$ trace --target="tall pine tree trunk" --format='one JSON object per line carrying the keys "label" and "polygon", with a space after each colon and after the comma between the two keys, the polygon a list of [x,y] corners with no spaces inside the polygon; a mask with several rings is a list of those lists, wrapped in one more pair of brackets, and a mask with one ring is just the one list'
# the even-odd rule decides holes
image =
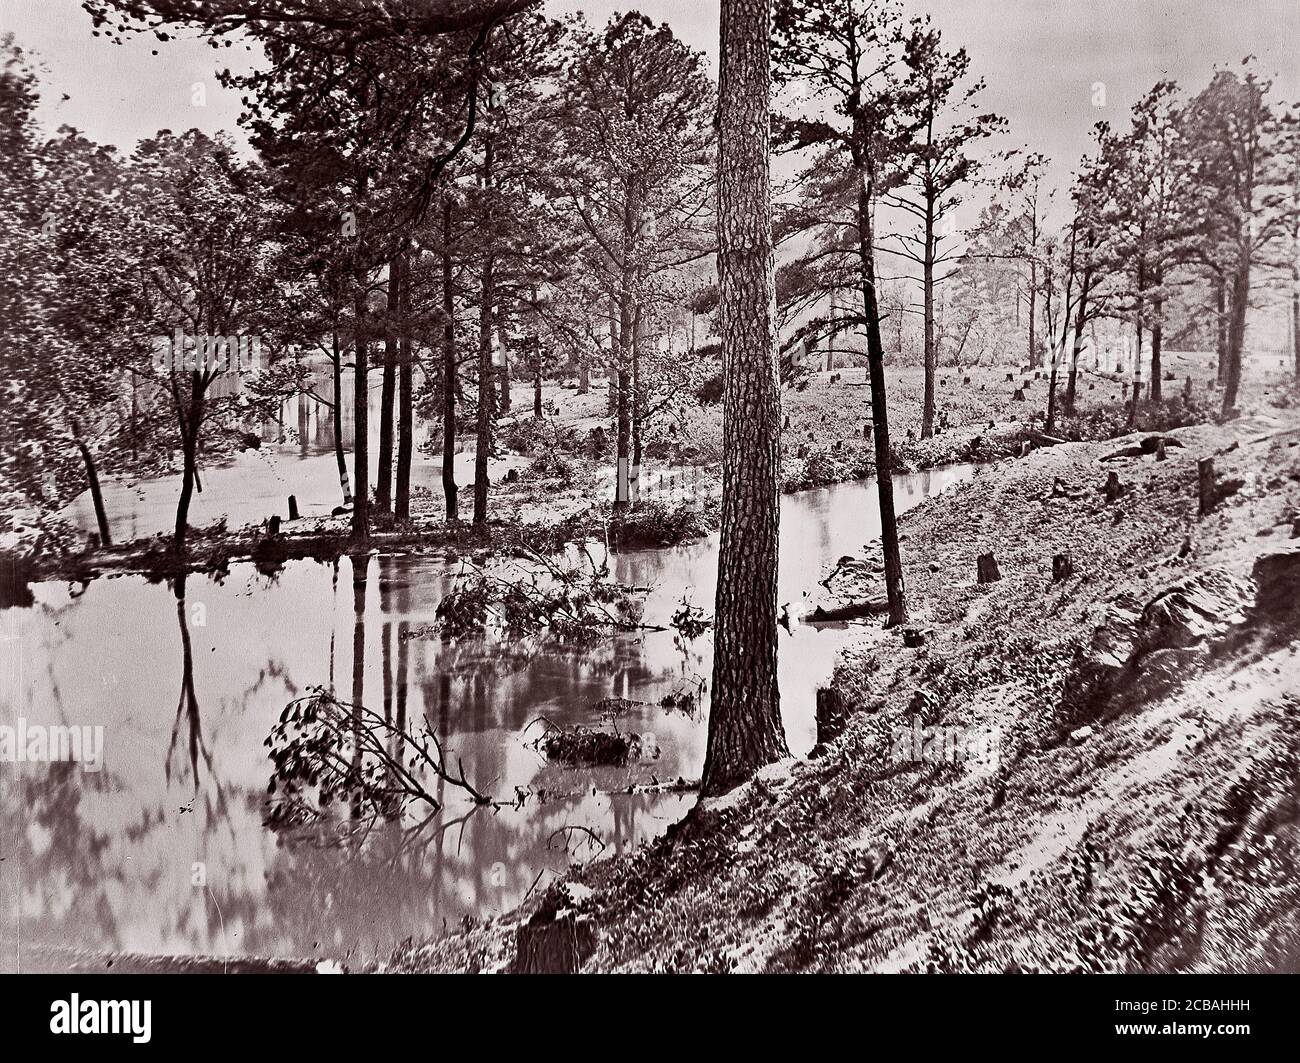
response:
{"label": "tall pine tree trunk", "polygon": [[718,184],[719,312],[724,384],[724,427],[722,521],[715,614],[715,650],[702,796],[724,793],[788,751],[780,716],[777,670],[777,596],[780,414],[769,171],[770,15],[768,0],[721,0]]}
{"label": "tall pine tree trunk", "polygon": [[1028,294],[1027,314],[1028,318],[1028,335],[1029,355],[1028,364],[1032,367],[1036,365],[1036,302],[1038,282],[1036,259],[1030,258],[1030,284]]}
{"label": "tall pine tree trunk", "polygon": [[489,253],[484,259],[481,284],[479,334],[479,376],[477,434],[476,444],[473,524],[484,527],[487,522],[489,461],[492,443],[492,428],[496,395],[493,376],[492,349],[493,302],[494,298],[493,256]]}
{"label": "tall pine tree trunk", "polygon": [[[494,278],[494,257],[490,247],[483,257],[479,313],[479,362],[477,433],[476,444],[473,525],[485,528],[488,518],[488,475],[496,401],[496,385],[492,361],[495,293]],[[491,231],[493,220],[491,201],[493,181],[493,142],[490,134],[485,141],[482,185],[488,196],[488,208],[485,228]]]}
{"label": "tall pine tree trunk", "polygon": [[616,372],[618,383],[616,405],[617,424],[616,441],[616,490],[613,511],[616,515],[623,513],[630,507],[630,457],[632,380],[631,369],[633,330],[634,329],[630,272],[625,269],[623,288],[619,298],[619,342]]}
{"label": "tall pine tree trunk", "polygon": [[410,311],[410,269],[408,252],[404,247],[398,259],[400,269],[398,302],[400,335],[399,341],[398,417],[394,515],[397,521],[408,521],[410,513],[410,478],[413,442],[413,355],[409,321]]}
{"label": "tall pine tree trunk", "polygon": [[632,351],[632,382],[631,414],[632,420],[632,447],[630,481],[634,490],[639,490],[643,455],[643,424],[647,405],[645,381],[642,364],[645,327],[643,309],[638,305],[634,317]]}
{"label": "tall pine tree trunk", "polygon": [[1231,310],[1228,330],[1222,413],[1227,417],[1236,407],[1242,372],[1242,362],[1250,286],[1250,264],[1249,255],[1243,252],[1233,276],[1231,295]]}
{"label": "tall pine tree trunk", "polygon": [[1228,321],[1226,283],[1222,273],[1217,273],[1214,284],[1216,313],[1216,380],[1219,386],[1225,385],[1227,370],[1227,347]]}
{"label": "tall pine tree trunk", "polygon": [[1162,340],[1162,326],[1163,300],[1157,297],[1153,303],[1153,319],[1151,327],[1151,366],[1148,392],[1151,400],[1157,402],[1162,399],[1162,367],[1161,362]]}
{"label": "tall pine tree trunk", "polygon": [[[1082,275],[1079,300],[1074,323],[1074,333],[1070,365],[1064,402],[1064,407],[1067,413],[1072,415],[1075,411],[1077,397],[1078,365],[1083,343],[1083,331],[1088,315],[1088,307],[1093,277],[1093,253],[1095,249],[1095,235],[1090,229],[1087,242],[1087,261]],[[1094,359],[1095,357],[1095,322],[1094,324]]]}
{"label": "tall pine tree trunk", "polygon": [[92,452],[78,434],[75,442],[84,464],[97,523],[101,546],[106,547],[112,545],[111,533],[95,461]]}
{"label": "tall pine tree trunk", "polygon": [[197,370],[191,373],[190,396],[187,413],[180,420],[183,466],[182,486],[177,508],[174,532],[174,550],[179,555],[185,554],[188,525],[188,513],[194,491],[198,486],[197,452],[199,431],[203,416],[204,385]]}
{"label": "tall pine tree trunk", "polygon": [[1294,361],[1294,373],[1297,379],[1300,379],[1300,273],[1293,277],[1293,288],[1291,302],[1292,332],[1293,357]]}
{"label": "tall pine tree trunk", "polygon": [[332,367],[333,395],[332,416],[333,426],[334,448],[344,506],[352,504],[352,497],[343,439],[342,404],[342,353],[337,328],[332,330]]}
{"label": "tall pine tree trunk", "polygon": [[392,508],[392,474],[394,411],[398,355],[397,348],[398,343],[391,320],[400,300],[400,278],[398,265],[395,258],[389,265],[389,275],[387,289],[387,304],[390,320],[386,329],[382,370],[381,399],[376,495],[376,508],[382,512],[390,512]]}
{"label": "tall pine tree trunk", "polygon": [[443,391],[442,482],[445,496],[447,521],[459,520],[455,466],[455,450],[457,429],[456,408],[458,377],[455,341],[455,313],[451,251],[452,217],[452,200],[447,195],[443,202],[442,300],[444,317],[443,332]]}
{"label": "tall pine tree trunk", "polygon": [[924,370],[924,393],[920,437],[925,439],[933,437],[935,413],[935,378],[937,363],[934,323],[934,229],[933,202],[927,202],[924,233],[925,245],[923,258]]}
{"label": "tall pine tree trunk", "polygon": [[368,417],[368,344],[365,331],[368,326],[367,277],[364,267],[357,267],[355,279],[357,288],[354,300],[354,479],[357,485],[353,508],[352,527],[353,537],[361,542],[369,539],[369,482]]}
{"label": "tall pine tree trunk", "polygon": [[621,342],[618,326],[618,305],[616,299],[611,299],[609,318],[610,359],[607,371],[607,415],[613,417],[617,412],[617,363]]}
{"label": "tall pine tree trunk", "polygon": [[883,343],[881,338],[874,258],[874,236],[872,226],[870,176],[860,168],[858,200],[859,248],[859,265],[868,348],[868,372],[871,394],[873,434],[888,612],[888,626],[899,626],[908,620],[892,482],[892,461],[888,422]]}

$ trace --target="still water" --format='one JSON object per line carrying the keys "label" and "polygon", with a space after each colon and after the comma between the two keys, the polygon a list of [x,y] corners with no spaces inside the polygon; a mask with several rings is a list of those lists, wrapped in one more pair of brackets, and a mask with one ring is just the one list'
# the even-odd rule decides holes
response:
{"label": "still water", "polygon": [[[97,773],[66,765],[1,764],[0,943],[8,967],[19,945],[182,954],[330,957],[359,962],[385,957],[397,941],[507,910],[576,860],[628,851],[658,835],[685,812],[694,795],[610,793],[638,783],[698,778],[704,753],[706,718],[659,707],[665,694],[697,686],[711,674],[710,635],[687,641],[671,630],[628,633],[583,650],[475,639],[449,643],[423,633],[457,571],[440,558],[372,556],[357,563],[293,562],[272,578],[242,564],[221,580],[191,575],[179,600],[173,587],[127,575],[85,585],[36,584],[34,607],[0,612],[0,723],[100,725],[104,735],[103,766]],[[521,808],[473,810],[449,789],[443,813],[428,822],[382,823],[372,829],[273,831],[262,824],[271,766],[263,743],[286,703],[315,685],[335,688],[340,698],[429,722],[477,786],[509,801],[519,788],[532,795]],[[838,556],[858,553],[878,531],[874,486],[869,480],[784,497],[781,519],[781,600],[797,604]],[[550,765],[531,745],[539,714],[561,725],[600,725],[590,705],[613,694],[642,703],[619,728],[653,734],[660,756],[621,768],[573,769]],[[618,555],[616,578],[649,589],[644,620],[663,625],[684,598],[711,614],[717,557],[717,536],[686,546]],[[805,754],[813,743],[815,688],[828,678],[840,649],[864,631],[850,625],[781,632],[780,676],[783,714],[792,751]],[[897,477],[896,500],[901,511],[971,472],[961,467]]]}

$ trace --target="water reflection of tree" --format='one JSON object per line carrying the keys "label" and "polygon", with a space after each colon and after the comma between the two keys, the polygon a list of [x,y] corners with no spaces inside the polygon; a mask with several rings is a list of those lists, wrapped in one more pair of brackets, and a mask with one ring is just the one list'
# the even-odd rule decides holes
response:
{"label": "water reflection of tree", "polygon": [[[201,713],[195,686],[193,648],[189,629],[186,593],[186,577],[182,575],[175,580],[174,587],[177,618],[181,636],[182,662],[181,687],[164,768],[166,781],[170,784],[174,778],[182,783],[189,779],[197,796],[200,780],[200,763],[206,766],[213,785],[217,811],[225,814],[225,793],[216,774],[212,756],[203,733]],[[184,761],[178,752],[183,729],[185,732]]]}
{"label": "water reflection of tree", "polygon": [[[113,837],[85,822],[83,797],[116,791],[123,783],[107,770],[88,774],[72,761],[61,761],[39,771],[34,765],[22,772],[6,772],[0,782],[0,825],[3,831],[5,858],[3,867],[5,919],[0,920],[0,962],[7,968],[17,957],[18,934],[28,943],[66,945],[85,942],[88,931],[107,947],[122,947],[110,895],[120,891],[124,874],[111,858]],[[36,926],[22,925],[24,912],[32,907],[40,914]]]}

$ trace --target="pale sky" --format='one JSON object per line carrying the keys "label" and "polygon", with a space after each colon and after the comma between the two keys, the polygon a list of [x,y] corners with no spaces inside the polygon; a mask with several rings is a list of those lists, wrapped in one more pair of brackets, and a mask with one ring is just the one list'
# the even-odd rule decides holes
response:
{"label": "pale sky", "polygon": [[[1132,102],[1158,79],[1168,75],[1193,92],[1207,82],[1215,65],[1237,64],[1244,55],[1255,53],[1265,71],[1274,75],[1281,99],[1300,100],[1300,65],[1294,45],[1300,38],[1300,2],[1293,0],[946,0],[906,0],[914,12],[930,12],[950,47],[961,44],[971,53],[973,69],[988,82],[984,105],[1011,121],[1009,144],[1026,144],[1053,157],[1057,179],[1064,180],[1086,148],[1089,129],[1100,118],[1122,125]],[[13,31],[19,43],[45,63],[43,120],[52,129],[60,123],[72,124],[94,139],[126,149],[161,128],[236,131],[238,100],[218,87],[212,74],[219,66],[246,63],[252,56],[237,47],[216,52],[196,39],[161,43],[143,36],[120,46],[92,36],[90,19],[77,0],[0,0],[0,32]],[[686,42],[716,59],[718,0],[645,0],[635,6],[657,21],[667,21]],[[594,23],[632,5],[606,0],[546,0],[549,13],[582,9]],[[1093,107],[1093,85],[1106,84],[1106,107]],[[194,84],[204,85],[204,105],[194,104]]]}

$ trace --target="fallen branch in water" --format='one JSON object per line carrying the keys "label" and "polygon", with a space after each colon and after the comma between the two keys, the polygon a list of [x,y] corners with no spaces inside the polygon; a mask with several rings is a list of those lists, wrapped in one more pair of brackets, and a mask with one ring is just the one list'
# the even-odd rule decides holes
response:
{"label": "fallen branch in water", "polygon": [[599,847],[598,851],[602,851],[608,846],[591,828],[580,825],[567,825],[552,832],[547,838],[547,849],[554,849],[552,843],[557,836],[563,836],[565,840],[564,851],[569,852],[569,846],[568,835],[575,832],[587,836],[589,848],[593,843]]}
{"label": "fallen branch in water", "polygon": [[482,634],[493,628],[514,639],[544,634],[561,643],[590,644],[612,631],[665,630],[662,626],[641,623],[641,602],[633,597],[638,590],[611,581],[606,570],[592,566],[590,573],[579,566],[562,566],[551,558],[525,547],[519,551],[531,567],[518,566],[518,576],[493,573],[464,562],[458,584],[440,601],[436,613],[438,630],[447,639]]}
{"label": "fallen branch in water", "polygon": [[425,783],[431,778],[464,791],[479,806],[499,804],[468,781],[459,757],[453,772],[438,736],[426,726],[413,733],[396,726],[384,716],[360,704],[343,702],[321,687],[313,687],[308,695],[289,702],[264,744],[269,748],[274,768],[268,791],[271,796],[268,821],[274,825],[289,825],[315,820],[337,801],[350,805],[352,818],[360,818],[366,810],[377,817],[396,818],[410,801],[421,801],[438,811],[443,805]]}

